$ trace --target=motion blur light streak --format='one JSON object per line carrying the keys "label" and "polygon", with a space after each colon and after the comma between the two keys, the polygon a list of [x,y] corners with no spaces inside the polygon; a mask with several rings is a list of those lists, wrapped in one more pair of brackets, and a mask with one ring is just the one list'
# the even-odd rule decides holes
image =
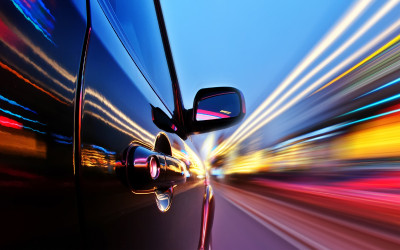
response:
{"label": "motion blur light streak", "polygon": [[[39,66],[26,56],[22,53],[7,43],[3,41],[3,43],[7,46],[16,54],[25,61],[30,64],[38,71],[48,78],[50,79],[59,86],[65,90],[70,93],[73,93],[74,91],[73,89],[66,86],[60,82],[60,81],[53,77],[48,74],[44,69]],[[58,95],[62,96],[61,94],[57,93]]]}
{"label": "motion blur light streak", "polygon": [[47,124],[44,124],[38,121],[27,118],[22,116],[18,114],[16,114],[10,111],[2,109],[1,107],[0,110],[1,111],[5,113],[13,116],[24,120],[27,121],[34,123],[41,124],[39,125],[44,125],[44,126]]}
{"label": "motion blur light streak", "polygon": [[14,5],[29,22],[31,22],[34,27],[43,34],[43,36],[47,39],[54,45],[56,45],[52,39],[51,33],[55,27],[55,18],[50,12],[48,8],[43,4],[42,0],[22,0],[24,1],[16,0],[12,0]]}
{"label": "motion blur light streak", "polygon": [[22,124],[16,121],[3,116],[0,116],[0,125],[7,127],[18,129],[22,129]]}
{"label": "motion blur light streak", "polygon": [[122,119],[139,131],[145,136],[153,140],[154,140],[154,136],[152,134],[145,130],[136,123],[132,121],[129,117],[119,110],[107,99],[102,95],[95,90],[91,89],[92,88],[87,88],[85,94],[96,98],[101,104],[106,106],[107,107],[116,114]]}
{"label": "motion blur light streak", "polygon": [[[361,28],[349,39],[343,44],[333,53],[316,66],[316,67],[305,76],[280,98],[269,110],[273,110],[275,108],[284,101],[292,94],[314,76],[322,69],[330,63],[340,55],[344,51],[349,47],[367,31],[372,26],[389,11],[396,5],[400,2],[397,1],[390,1],[385,5]],[[269,111],[267,110],[262,116],[257,118],[254,122],[254,124],[258,123],[265,115]],[[337,79],[341,78],[343,76],[339,76]],[[363,63],[361,61],[360,65]]]}
{"label": "motion blur light streak", "polygon": [[[125,123],[119,118],[113,115],[109,112],[103,108],[99,105],[89,100],[86,100],[85,103],[86,104],[93,107],[98,110],[104,115],[110,118],[117,124],[118,124],[144,140],[147,140],[136,128],[128,125],[130,124]],[[154,137],[151,137],[149,141],[154,140]]]}
{"label": "motion blur light streak", "polygon": [[0,61],[0,66],[24,81],[25,82],[31,85],[37,89],[41,91],[54,99],[60,102],[61,103],[66,104],[68,103],[60,99],[56,96],[50,92],[37,85],[33,83],[28,79],[23,76],[13,69],[6,65],[1,62]]}
{"label": "motion blur light streak", "polygon": [[387,157],[385,158],[398,157],[400,154],[400,115],[395,113],[400,111],[400,109],[389,111],[363,120],[363,122],[370,120],[370,121],[364,124],[360,124],[357,130],[349,134],[344,136],[344,138],[336,142],[335,146],[337,150],[335,158],[340,159],[369,159]]}
{"label": "motion blur light streak", "polygon": [[0,100],[6,101],[7,102],[12,105],[22,108],[25,110],[29,111],[35,114],[36,114],[38,113],[26,107],[21,105],[14,101],[4,97],[5,96],[0,95]]}
{"label": "motion blur light streak", "polygon": [[[85,111],[85,114],[87,114],[94,117],[94,118],[98,119],[108,125],[129,136],[133,138],[131,139],[135,139],[136,137],[133,133],[127,130],[123,129],[119,126],[118,126],[114,123],[104,118],[100,115],[96,113],[88,111]],[[153,141],[152,140],[144,139],[142,142],[149,146],[151,148]]]}
{"label": "motion blur light streak", "polygon": [[345,126],[349,126],[354,124],[359,123],[373,119],[378,118],[384,116],[390,115],[395,113],[400,112],[400,109],[396,109],[391,111],[386,112],[376,115],[368,117],[358,120],[342,125]]}
{"label": "motion blur light streak", "polygon": [[[237,138],[233,143],[232,141],[230,146],[226,146],[229,142],[229,139],[218,147],[213,154],[214,155],[221,153],[225,146],[225,151],[243,141],[259,129],[295,104],[300,100],[311,92],[321,84],[348,64],[370,49],[374,47],[383,40],[396,29],[400,28],[400,20],[393,25],[358,51],[331,70],[317,81],[310,85],[303,91],[296,96],[279,109],[273,113],[266,119],[263,119],[276,107],[286,99],[293,91],[287,92],[284,96],[279,99],[280,100],[263,113],[249,126],[243,131],[241,137]],[[370,55],[365,58],[355,65],[325,85],[314,93],[314,94],[345,76],[370,60],[381,53],[386,49],[400,41],[400,35],[399,35]],[[256,126],[252,128],[253,123]],[[247,130],[248,132],[243,135]],[[233,134],[230,138],[234,136]]]}
{"label": "motion blur light streak", "polygon": [[239,137],[238,133],[239,134],[242,130],[249,129],[252,125],[246,126],[254,119],[258,118],[257,116],[281,93],[315,60],[322,54],[322,52],[328,48],[365,10],[371,3],[371,1],[360,1],[354,5],[338,23],[328,33],[303,60],[286,78],[268,98],[251,114],[233,134],[228,140],[221,145],[221,150],[227,144],[234,140],[235,136]]}
{"label": "motion blur light streak", "polygon": [[346,113],[340,116],[343,116],[357,112],[363,110],[376,106],[381,104],[395,100],[399,98],[400,98],[400,94],[399,94],[386,98],[382,100],[372,103],[357,109]]}
{"label": "motion blur light streak", "polygon": [[[400,41],[400,35],[397,36],[397,37],[392,40],[384,46],[379,49],[361,61],[346,71],[331,81],[326,84],[322,87],[313,93],[316,93],[327,87],[338,80],[339,79],[348,74],[352,71],[368,61],[379,54],[380,53],[399,41]],[[398,30],[400,23],[400,21],[395,24],[395,26]]]}
{"label": "motion blur light streak", "polygon": [[44,51],[40,47],[35,44],[22,32],[14,25],[8,21],[6,17],[0,14],[1,18],[0,23],[0,30],[5,33],[1,38],[4,43],[14,51],[21,50],[22,45],[29,47],[33,53],[37,55],[51,67],[72,84],[75,83],[77,77],[75,76],[62,66],[58,62],[58,61],[52,58]]}
{"label": "motion blur light streak", "polygon": [[[292,93],[303,85],[306,81],[310,79],[313,74],[318,72],[312,71],[292,88],[271,107],[267,111],[263,112],[261,116],[255,117],[257,115],[273,101],[278,94],[282,92],[285,88],[280,88],[282,85],[268,97],[236,131],[225,141],[219,146],[215,152],[215,154],[221,153],[225,149],[229,148],[229,144],[237,143],[238,137],[242,141],[259,128],[263,126],[268,122],[259,123],[265,116],[281,103],[287,99]],[[371,49],[375,47],[393,33],[400,29],[400,20],[398,20],[366,45],[346,59],[330,71],[300,94],[295,99],[292,103],[296,102],[326,80],[337,73],[349,64]],[[352,67],[348,70],[326,84],[313,93],[315,93],[335,82],[339,79],[347,75],[366,62],[383,52],[391,46],[397,43],[400,39],[400,34],[388,43]],[[261,124],[244,135],[242,135],[257,124]],[[291,106],[292,105],[286,105],[279,114]],[[251,124],[246,127],[244,126],[251,122]],[[286,83],[285,87],[290,83]]]}
{"label": "motion blur light streak", "polygon": [[400,78],[398,78],[394,80],[377,88],[374,89],[356,98],[356,99],[361,98],[365,96],[373,93],[380,90],[395,84],[400,83]]}

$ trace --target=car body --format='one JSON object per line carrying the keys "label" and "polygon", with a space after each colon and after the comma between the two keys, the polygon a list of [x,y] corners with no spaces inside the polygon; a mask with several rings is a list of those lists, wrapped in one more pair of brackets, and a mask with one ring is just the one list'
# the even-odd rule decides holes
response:
{"label": "car body", "polygon": [[[0,248],[105,249],[205,249],[209,248],[214,202],[206,171],[188,136],[220,128],[239,121],[245,113],[244,103],[240,92],[232,88],[202,89],[196,96],[193,109],[186,109],[183,104],[159,1],[133,1],[95,0],[81,1],[11,0],[0,3],[0,80],[0,189],[2,200],[0,208],[1,224]],[[237,111],[235,117],[213,115],[214,111],[205,111],[212,116],[196,121],[197,107],[212,106],[219,110],[217,98],[214,104],[209,98],[234,95]]]}

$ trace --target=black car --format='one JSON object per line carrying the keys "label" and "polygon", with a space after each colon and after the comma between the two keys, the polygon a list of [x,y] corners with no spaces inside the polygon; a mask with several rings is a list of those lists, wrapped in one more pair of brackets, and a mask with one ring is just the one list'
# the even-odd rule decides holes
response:
{"label": "black car", "polygon": [[199,90],[194,100],[193,108],[184,108],[159,0],[150,1],[88,0],[57,1],[53,0],[8,0],[0,2],[0,198],[0,248],[47,249],[207,249],[210,245],[210,232],[213,218],[214,200],[207,173],[192,144],[187,138],[191,135],[225,127],[242,119],[245,113],[244,100],[240,92],[234,88],[220,87]]}

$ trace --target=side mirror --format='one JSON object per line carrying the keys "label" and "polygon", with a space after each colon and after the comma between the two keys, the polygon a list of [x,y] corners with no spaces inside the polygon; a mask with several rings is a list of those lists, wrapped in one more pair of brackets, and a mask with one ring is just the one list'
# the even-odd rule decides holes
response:
{"label": "side mirror", "polygon": [[191,133],[202,133],[231,126],[242,120],[246,112],[245,104],[243,95],[238,89],[230,87],[218,87],[214,88],[208,88],[199,90],[194,99],[193,110],[191,120]]}

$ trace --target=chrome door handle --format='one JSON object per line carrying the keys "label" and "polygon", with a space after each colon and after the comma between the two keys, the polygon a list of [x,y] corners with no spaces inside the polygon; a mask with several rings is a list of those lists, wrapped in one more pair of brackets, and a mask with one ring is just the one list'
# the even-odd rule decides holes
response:
{"label": "chrome door handle", "polygon": [[186,182],[186,165],[181,161],[170,156],[157,152],[148,149],[140,146],[133,146],[128,151],[126,157],[126,173],[127,181],[133,192],[140,193],[148,193],[160,189],[165,189]]}

